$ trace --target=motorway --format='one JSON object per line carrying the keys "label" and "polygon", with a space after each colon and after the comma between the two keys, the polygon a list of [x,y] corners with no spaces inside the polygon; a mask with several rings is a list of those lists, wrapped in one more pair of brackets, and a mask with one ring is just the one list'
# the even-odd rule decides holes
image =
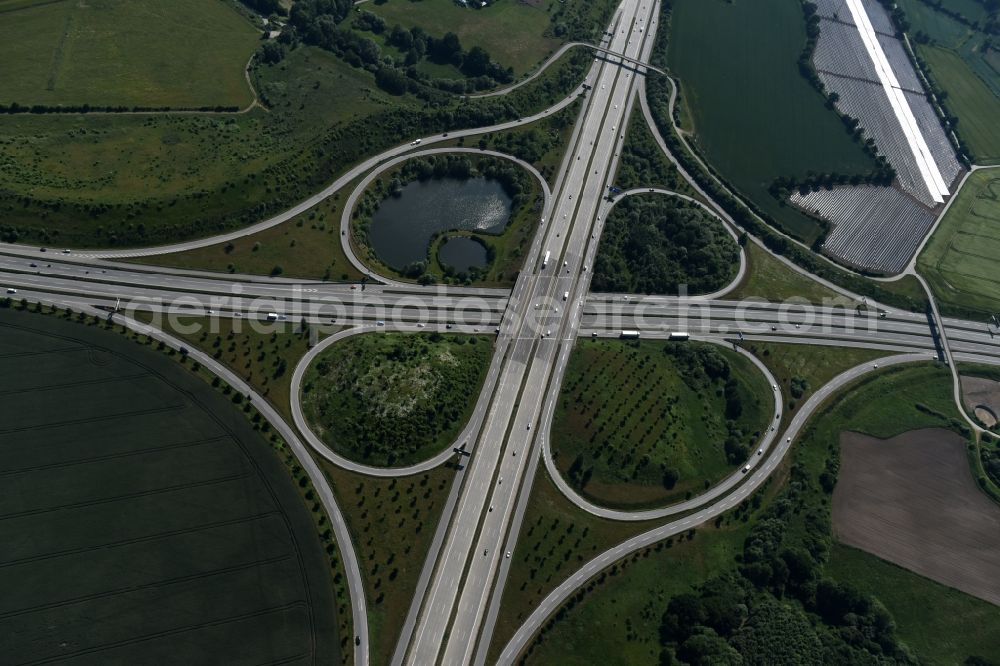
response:
{"label": "motorway", "polygon": [[[615,204],[604,197],[613,182],[629,116],[637,100],[660,147],[734,237],[740,231],[734,221],[705,194],[670,153],[650,116],[641,73],[650,55],[659,13],[659,2],[622,0],[585,82],[588,90],[552,191],[538,173],[523,163],[542,183],[544,198],[540,225],[512,290],[460,287],[423,287],[378,276],[382,284],[347,285],[113,263],[109,259],[160,254],[222,243],[285,222],[362,176],[344,209],[341,240],[348,258],[362,271],[371,273],[350,247],[349,214],[366,181],[410,156],[463,149],[426,148],[436,142],[520,125],[556,112],[579,99],[582,86],[556,105],[521,121],[424,138],[419,149],[407,143],[370,158],[300,205],[248,228],[216,237],[155,248],[64,253],[0,244],[0,284],[20,297],[94,313],[124,307],[116,319],[178,348],[182,343],[166,333],[146,329],[129,317],[146,312],[152,316],[230,318],[252,325],[265,324],[268,312],[293,322],[305,319],[315,333],[327,327],[331,335],[314,345],[293,371],[291,398],[293,427],[236,373],[196,349],[189,352],[207,368],[247,395],[289,444],[313,482],[333,524],[346,567],[356,638],[355,665],[367,665],[369,642],[363,583],[348,529],[330,487],[309,453],[310,449],[343,468],[373,476],[401,476],[431,469],[454,457],[451,447],[423,462],[403,468],[376,468],[340,457],[311,431],[299,405],[300,386],[310,360],[346,337],[388,331],[428,330],[496,334],[495,352],[472,416],[454,443],[472,453],[452,488],[393,659],[393,664],[485,664],[508,571],[538,464],[545,464],[561,491],[584,511],[615,520],[667,519],[666,523],[601,553],[560,585],[541,604],[504,649],[499,663],[513,663],[547,617],[601,569],[637,550],[714,518],[749,496],[781,461],[807,419],[833,392],[877,367],[869,363],[845,372],[820,389],[796,413],[785,432],[766,431],[746,474],[738,471],[687,502],[649,511],[623,512],[592,505],[573,491],[554,467],[547,439],[555,402],[577,336],[618,337],[623,329],[637,329],[643,338],[664,339],[679,330],[710,343],[773,342],[879,349],[895,356],[878,361],[878,366],[942,359],[1000,364],[1000,345],[988,325],[887,309],[811,275],[844,299],[823,305],[724,300],[748,270],[743,251],[735,280],[713,294],[666,296],[588,293],[603,222]],[[684,197],[668,190],[636,189],[622,195],[648,193]],[[759,359],[749,356],[772,385],[777,383]],[[783,413],[781,393],[774,393],[776,421]],[[775,257],[799,273],[805,272],[782,257]]]}
{"label": "motorway", "polygon": [[[595,245],[601,228],[596,216],[603,196],[614,177],[617,154],[636,77],[624,69],[601,62],[592,89],[563,168],[565,174],[539,235],[545,238],[544,248],[533,248],[513,290],[508,310],[518,313],[513,322],[502,322],[497,354],[505,356],[504,367],[479,437],[480,443],[463,478],[462,492],[451,520],[449,534],[430,583],[405,659],[411,664],[466,663],[473,661],[479,633],[511,527],[519,491],[535,449],[541,406],[554,387],[549,386],[555,361],[568,358],[587,282],[582,261],[590,245]],[[617,13],[610,48],[636,59],[647,60],[653,30],[639,32],[637,27],[650,25],[658,10],[658,4],[640,5],[640,0],[624,0]]]}

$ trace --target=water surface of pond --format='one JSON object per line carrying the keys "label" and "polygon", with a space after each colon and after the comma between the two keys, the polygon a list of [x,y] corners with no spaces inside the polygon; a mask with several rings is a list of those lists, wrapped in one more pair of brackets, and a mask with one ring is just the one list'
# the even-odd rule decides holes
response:
{"label": "water surface of pond", "polygon": [[513,201],[504,191],[499,181],[480,178],[465,179],[444,178],[411,182],[403,187],[399,196],[391,196],[382,202],[378,211],[374,214],[369,230],[369,241],[381,261],[393,268],[400,269],[411,263],[426,260],[429,243],[435,233],[452,229],[472,230],[493,233],[502,231],[510,216]]}
{"label": "water surface of pond", "polygon": [[448,237],[441,245],[438,251],[438,258],[442,264],[450,266],[457,272],[466,272],[472,268],[484,268],[488,263],[486,248],[479,242],[468,237],[460,236]]}

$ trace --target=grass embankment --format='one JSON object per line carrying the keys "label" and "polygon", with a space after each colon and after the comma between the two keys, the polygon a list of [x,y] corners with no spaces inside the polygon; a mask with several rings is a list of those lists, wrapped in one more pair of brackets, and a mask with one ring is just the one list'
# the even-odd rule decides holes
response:
{"label": "grass embankment", "polygon": [[[234,273],[278,276],[311,280],[334,281],[358,281],[364,276],[347,258],[342,248],[339,231],[341,210],[340,201],[342,192],[338,191],[309,210],[296,216],[288,221],[265,230],[228,242],[175,253],[125,259],[128,262],[187,269]],[[344,189],[350,190],[353,184]]]}
{"label": "grass embankment", "polygon": [[245,107],[254,99],[244,75],[244,68],[259,41],[259,32],[225,2],[205,2],[197,0],[173,0],[168,8],[155,0],[102,0],[86,3],[39,0],[0,1],[6,37],[0,45],[0,61],[9,64],[0,70],[0,88],[3,92],[2,104],[58,106],[67,105],[192,108],[207,107]]}
{"label": "grass embankment", "polygon": [[324,350],[309,367],[303,380],[302,408],[317,435],[334,450],[348,458],[371,465],[400,466],[411,464],[432,456],[450,444],[469,418],[474,407],[492,355],[492,339],[486,336],[386,333],[350,337]]}
{"label": "grass embankment", "polygon": [[783,428],[791,419],[797,406],[806,402],[812,393],[843,372],[864,363],[872,362],[891,353],[882,351],[858,348],[752,342],[745,342],[742,346],[762,361],[774,376],[782,393],[786,407],[780,424]]}
{"label": "grass embankment", "polygon": [[335,492],[348,524],[360,563],[367,597],[372,663],[389,664],[395,648],[435,531],[455,474],[452,468],[444,466],[419,475],[397,479],[368,477],[343,470],[324,460],[319,460]]}
{"label": "grass embankment", "polygon": [[693,203],[667,195],[643,193],[623,199],[615,207],[606,220],[593,269],[592,289],[596,291],[677,295],[682,287],[689,295],[709,293],[724,287],[734,278],[738,269],[740,248],[719,220]]}
{"label": "grass embankment", "polygon": [[686,116],[692,121],[696,142],[710,163],[739,190],[772,217],[790,234],[810,244],[822,232],[819,223],[775,199],[767,190],[777,177],[804,177],[809,171],[864,175],[874,170],[876,162],[853,140],[834,111],[826,108],[824,99],[800,73],[797,62],[806,44],[805,20],[798,3],[776,0],[748,3],[733,3],[722,0],[679,0],[673,5],[668,46],[669,68],[681,79]]}
{"label": "grass embankment", "polygon": [[319,191],[352,164],[400,142],[402,137],[420,136],[525,117],[543,109],[575,89],[591,59],[584,52],[570,54],[528,85],[500,98],[464,101],[442,92],[439,104],[429,105],[414,95],[393,96],[378,88],[371,72],[350,66],[332,54],[313,47],[299,46],[277,65],[256,65],[251,73],[267,111],[257,109],[243,115],[16,115],[0,123],[0,163],[10,167],[0,170],[0,236],[5,240],[81,246],[127,246],[161,244],[246,226],[281,211]]}
{"label": "grass embankment", "polygon": [[[781,491],[779,502],[764,500],[762,513],[751,517],[749,532],[741,525],[730,534],[707,531],[691,542],[691,550],[664,551],[658,567],[657,553],[621,568],[614,586],[599,587],[554,616],[540,645],[535,646],[528,663],[543,663],[554,654],[564,663],[592,663],[598,654],[613,662],[619,654],[629,654],[629,663],[661,664],[661,647],[690,658],[709,645],[725,655],[737,650],[746,660],[766,653],[775,658],[812,644],[796,660],[826,658],[841,662],[897,654],[899,640],[924,664],[961,664],[970,655],[993,655],[999,650],[1000,616],[992,605],[944,587],[864,553],[831,543],[828,490],[836,474],[840,432],[849,428],[885,438],[913,428],[954,425],[948,370],[930,365],[895,368],[860,381],[843,391],[813,420],[794,450],[793,484]],[[853,641],[851,634],[877,620],[878,608],[864,599],[871,594],[885,606],[895,623],[895,631],[872,627],[882,645]],[[714,626],[704,647],[696,641],[675,644],[692,626],[677,616],[684,590],[698,590],[684,605],[692,610],[687,622]],[[787,561],[785,581],[776,587],[770,578],[777,560]],[[799,579],[804,576],[822,584],[802,587]],[[669,623],[660,623],[668,606],[674,610]],[[706,577],[727,573],[703,588]],[[664,569],[681,574],[663,577]],[[726,618],[742,618],[732,626]],[[853,616],[842,610],[854,606]],[[676,606],[663,599],[672,595]]]}
{"label": "grass embankment", "polygon": [[544,467],[540,463],[532,486],[531,495],[511,562],[487,661],[493,661],[513,634],[545,596],[575,570],[608,548],[656,525],[653,521],[630,523],[599,518],[583,511],[566,499],[550,479]]}
{"label": "grass embankment", "polygon": [[[197,377],[206,374],[181,355],[156,353],[145,336],[112,334],[108,323],[10,310],[8,301],[0,312],[3,331],[6,417],[2,451],[9,489],[2,501],[5,561],[2,571],[7,655],[12,660],[85,658],[98,650],[104,659],[117,662],[199,660],[207,654],[272,655],[275,660],[304,655],[338,662],[351,654],[349,605],[338,570],[339,556],[309,483],[287,449],[257,418],[247,418],[226,398]],[[46,627],[61,626],[76,638],[54,640]]]}
{"label": "grass embankment", "polygon": [[748,458],[771,419],[773,404],[771,388],[750,361],[731,350],[707,343],[650,341],[579,340],[570,358],[552,428],[552,450],[558,466],[570,483],[589,499],[600,504],[626,508],[660,505],[692,496],[726,475]]}
{"label": "grass embankment", "polygon": [[918,258],[917,268],[929,283],[943,313],[986,320],[1000,310],[1000,282],[995,269],[995,258],[1000,250],[1000,170],[986,169],[971,173]]}
{"label": "grass embankment", "polygon": [[803,299],[814,304],[822,304],[844,300],[838,293],[825,287],[808,276],[798,272],[787,266],[755,243],[747,242],[743,248],[747,258],[747,270],[744,279],[734,291],[727,295],[725,299],[738,300],[749,298],[759,298],[774,302],[779,302],[791,299]]}

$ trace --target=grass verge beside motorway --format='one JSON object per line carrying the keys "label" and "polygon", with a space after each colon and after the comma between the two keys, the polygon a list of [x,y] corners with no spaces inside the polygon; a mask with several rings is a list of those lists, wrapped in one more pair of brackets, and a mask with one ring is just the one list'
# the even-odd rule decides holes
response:
{"label": "grass verge beside motorway", "polygon": [[697,495],[749,458],[771,420],[773,408],[772,391],[756,367],[745,358],[728,349],[707,343],[652,341],[590,340],[579,339],[570,357],[552,426],[551,445],[556,464],[571,485],[596,504],[628,509],[662,505]]}
{"label": "grass verge beside motorway", "polygon": [[654,521],[631,523],[598,518],[577,507],[562,495],[540,462],[532,487],[531,494],[516,546],[512,554],[510,569],[502,595],[500,608],[487,659],[492,664],[509,639],[546,595],[573,572],[595,556],[621,542],[654,526]]}
{"label": "grass verge beside motorway", "polygon": [[259,32],[225,1],[175,0],[165,4],[154,0],[102,0],[91,2],[52,2],[48,0],[31,0],[0,3],[6,37],[0,45],[0,61],[8,64],[0,70],[1,103],[28,106],[88,105],[99,106],[196,108],[203,107],[245,107],[253,101],[253,94],[245,78],[244,68],[259,41]]}
{"label": "grass verge beside motorway", "polygon": [[747,257],[747,272],[742,282],[734,291],[727,294],[726,299],[739,300],[750,298],[757,298],[779,303],[791,299],[803,299],[814,304],[822,304],[831,300],[847,300],[839,294],[807,276],[792,269],[753,242],[747,242],[743,247]]}
{"label": "grass verge beside motorway", "polygon": [[[162,316],[140,311],[135,313],[135,318],[145,323],[150,323],[208,353],[239,375],[268,400],[289,423],[293,422],[290,404],[290,386],[292,374],[295,367],[310,347],[310,332],[299,323],[285,322],[253,322],[225,317],[189,316]],[[337,330],[328,326],[317,337],[317,341]]]}
{"label": "grass verge beside motorway", "polygon": [[917,268],[930,285],[943,314],[989,320],[990,315],[1000,312],[1000,280],[996,272],[996,258],[1000,249],[1000,169],[982,169],[970,174],[917,260]]}
{"label": "grass verge beside motorway", "polygon": [[433,334],[382,333],[353,336],[338,342],[323,351],[307,369],[302,386],[302,409],[314,432],[335,451],[349,459],[371,465],[402,466],[418,462],[436,454],[452,443],[472,414],[493,353],[492,339],[487,336]]}
{"label": "grass verge beside motorway", "polygon": [[333,488],[348,524],[359,560],[367,596],[372,664],[389,664],[395,648],[435,531],[456,473],[452,467],[446,465],[419,475],[399,478],[374,478],[346,471],[322,459],[318,460]]}
{"label": "grass verge beside motorway", "polygon": [[[266,654],[277,660],[306,655],[337,661],[350,654],[349,605],[329,573],[340,565],[323,515],[311,500],[308,480],[299,469],[291,479],[288,449],[258,421],[240,414],[236,406],[196,377],[204,372],[176,353],[173,360],[144,346],[144,336],[114,336],[105,322],[14,310],[6,300],[0,314],[4,346],[5,404],[10,407],[2,436],[8,491],[3,500],[5,557],[3,568],[5,647],[10,660],[65,659],[100,651],[101,659],[123,662],[203,659],[206,654],[252,659]],[[317,534],[325,529],[328,559]],[[302,500],[313,504],[312,519]]]}

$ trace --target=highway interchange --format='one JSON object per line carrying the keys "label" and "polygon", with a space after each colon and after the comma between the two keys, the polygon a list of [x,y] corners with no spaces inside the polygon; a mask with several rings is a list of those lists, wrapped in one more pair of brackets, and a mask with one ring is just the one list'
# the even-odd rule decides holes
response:
{"label": "highway interchange", "polygon": [[[504,648],[498,663],[513,663],[550,614],[604,568],[635,551],[716,517],[752,494],[782,460],[808,418],[836,390],[879,367],[940,358],[953,368],[956,360],[1000,364],[1000,347],[988,325],[892,310],[819,280],[842,295],[842,302],[823,305],[724,300],[747,270],[743,252],[737,278],[728,287],[708,296],[652,296],[589,293],[590,276],[604,222],[613,204],[604,197],[614,178],[628,120],[636,101],[651,122],[639,63],[649,62],[660,7],[649,0],[622,0],[585,82],[588,91],[552,192],[545,187],[541,222],[513,289],[423,287],[379,276],[365,285],[334,284],[242,275],[226,275],[117,263],[114,259],[167,253],[226,242],[284,222],[368,173],[348,198],[355,202],[366,182],[391,165],[416,154],[456,150],[426,148],[445,136],[425,137],[419,150],[409,142],[365,161],[295,208],[236,233],[156,248],[62,253],[15,245],[0,245],[0,277],[16,297],[97,313],[122,309],[116,320],[181,349],[181,340],[132,318],[136,312],[175,318],[174,328],[189,314],[240,319],[248,326],[273,326],[266,313],[333,333],[311,349],[292,374],[293,427],[239,375],[199,350],[187,350],[197,361],[248,396],[290,445],[314,484],[334,526],[346,566],[356,640],[355,664],[369,663],[367,613],[360,570],[347,525],[329,485],[310,454],[310,450],[349,470],[379,476],[400,476],[430,469],[454,458],[451,448],[424,462],[405,468],[372,468],[340,457],[311,432],[298,404],[299,386],[308,363],[326,348],[349,336],[376,332],[429,330],[496,333],[495,353],[471,418],[455,442],[471,453],[449,497],[393,659],[393,664],[485,664],[513,551],[538,464],[545,464],[562,492],[585,511],[618,520],[664,519],[665,523],[598,555],[551,592]],[[739,470],[699,496],[678,505],[642,512],[611,511],[591,504],[574,492],[554,468],[547,441],[555,401],[576,337],[617,337],[624,328],[640,331],[643,338],[668,338],[671,331],[686,331],[695,339],[735,346],[741,340],[870,348],[885,351],[887,358],[849,370],[821,388],[797,411],[783,432],[767,430],[746,474]],[[559,111],[576,100],[582,88],[533,117],[493,127],[450,133],[452,138],[517,126]],[[349,243],[350,202],[341,221],[343,250],[361,271],[371,273]],[[714,211],[734,234],[738,231],[729,217],[713,203]],[[684,174],[650,121],[661,149]],[[780,390],[774,394],[776,417],[783,414]],[[771,383],[775,383],[765,365],[749,356]]]}

